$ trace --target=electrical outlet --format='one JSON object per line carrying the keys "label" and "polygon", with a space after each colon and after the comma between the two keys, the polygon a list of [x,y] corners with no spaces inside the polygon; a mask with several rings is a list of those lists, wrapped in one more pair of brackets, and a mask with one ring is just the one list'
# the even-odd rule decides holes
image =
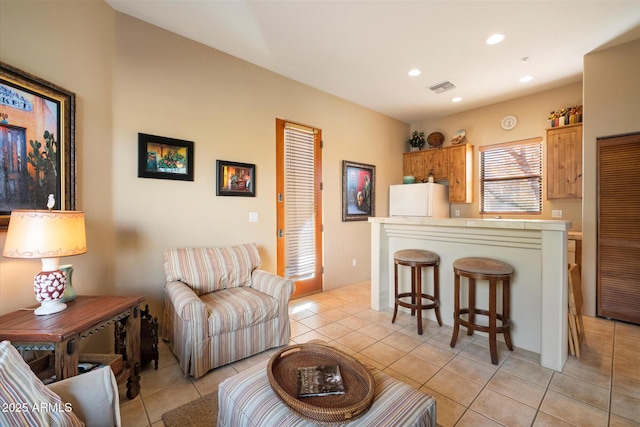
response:
{"label": "electrical outlet", "polygon": [[552,218],[562,218],[562,210],[552,210]]}
{"label": "electrical outlet", "polygon": [[253,222],[254,223],[258,222],[258,212],[249,212],[249,222]]}
{"label": "electrical outlet", "polygon": [[355,257],[352,261],[352,266],[355,267],[356,267],[357,263]]}
{"label": "electrical outlet", "polygon": [[460,215],[460,211],[461,210],[457,209],[455,211],[455,217],[459,217]]}

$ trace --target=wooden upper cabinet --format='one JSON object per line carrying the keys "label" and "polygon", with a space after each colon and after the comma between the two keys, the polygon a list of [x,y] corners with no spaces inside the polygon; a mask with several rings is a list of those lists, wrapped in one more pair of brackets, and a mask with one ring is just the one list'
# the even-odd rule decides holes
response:
{"label": "wooden upper cabinet", "polygon": [[547,199],[582,199],[582,123],[547,129],[546,137],[547,163]]}
{"label": "wooden upper cabinet", "polygon": [[425,151],[425,170],[428,176],[430,171],[433,173],[435,180],[444,180],[448,179],[448,150],[442,149],[431,149]]}
{"label": "wooden upper cabinet", "polygon": [[432,171],[436,181],[449,180],[449,203],[471,203],[473,199],[472,176],[473,146],[469,143],[437,149],[431,149],[403,154],[403,174],[415,176],[417,183],[427,179],[429,172]]}
{"label": "wooden upper cabinet", "polygon": [[448,172],[449,186],[449,199],[450,203],[473,203],[473,185],[472,176],[473,154],[473,146],[470,144],[462,144],[448,148],[448,162],[449,168]]}
{"label": "wooden upper cabinet", "polygon": [[403,156],[403,172],[404,176],[415,176],[416,182],[420,182],[424,179],[427,179],[428,170],[425,174],[425,157],[423,151],[414,151],[416,152],[404,153]]}

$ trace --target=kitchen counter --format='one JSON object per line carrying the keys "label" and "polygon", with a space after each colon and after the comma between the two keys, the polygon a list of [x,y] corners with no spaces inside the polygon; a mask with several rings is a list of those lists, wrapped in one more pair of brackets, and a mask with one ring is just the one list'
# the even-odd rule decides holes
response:
{"label": "kitchen counter", "polygon": [[[561,372],[568,354],[567,295],[567,236],[572,222],[560,220],[529,220],[454,218],[438,219],[414,217],[375,217],[369,219],[371,226],[371,308],[378,311],[393,308],[393,253],[398,250],[411,248],[431,250],[441,257],[440,272],[441,315],[445,324],[453,325],[453,262],[459,258],[473,256],[492,257],[509,263],[516,269],[511,284],[511,302],[512,338],[515,346],[540,354],[540,362],[542,366]],[[477,287],[477,305],[487,306],[489,288],[481,283]],[[400,269],[401,286],[410,286],[409,269]],[[435,321],[433,310],[426,310],[424,316]],[[426,288],[431,290],[430,275],[426,275]]]}

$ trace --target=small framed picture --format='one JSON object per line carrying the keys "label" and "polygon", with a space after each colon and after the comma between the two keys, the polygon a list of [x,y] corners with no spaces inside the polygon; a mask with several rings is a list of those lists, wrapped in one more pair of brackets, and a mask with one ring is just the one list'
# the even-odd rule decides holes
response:
{"label": "small framed picture", "polygon": [[368,220],[369,217],[375,216],[375,166],[359,163],[347,161],[343,161],[342,194],[343,221],[353,221]]}
{"label": "small framed picture", "polygon": [[140,133],[138,135],[139,151],[138,158],[138,177],[191,181],[194,181],[194,142]]}
{"label": "small framed picture", "polygon": [[256,179],[256,168],[255,164],[241,163],[222,160],[216,160],[217,174],[216,196],[232,196],[255,197]]}

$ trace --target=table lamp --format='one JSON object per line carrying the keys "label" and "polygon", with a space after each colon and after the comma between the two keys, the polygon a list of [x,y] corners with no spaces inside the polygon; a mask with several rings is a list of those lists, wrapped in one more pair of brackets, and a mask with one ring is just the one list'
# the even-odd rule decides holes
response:
{"label": "table lamp", "polygon": [[38,258],[42,260],[42,271],[34,277],[34,290],[36,298],[42,305],[35,310],[35,315],[44,315],[56,313],[66,309],[66,305],[60,301],[66,285],[66,273],[59,269],[59,257],[82,254],[86,252],[86,242],[84,212],[78,211],[30,210],[12,210],[3,253],[3,257],[14,258]]}

